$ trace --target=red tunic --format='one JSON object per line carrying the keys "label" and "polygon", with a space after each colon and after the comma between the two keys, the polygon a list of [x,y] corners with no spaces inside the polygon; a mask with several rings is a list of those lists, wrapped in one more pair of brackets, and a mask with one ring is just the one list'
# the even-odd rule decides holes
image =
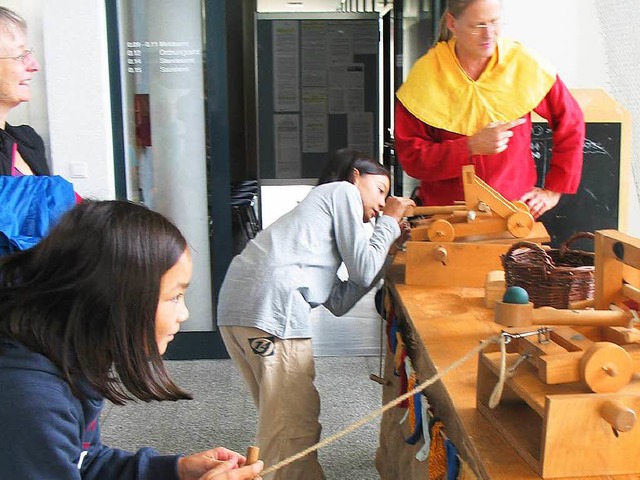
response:
{"label": "red tunic", "polygon": [[[512,130],[513,134],[505,151],[494,155],[471,155],[468,146],[468,137],[432,127],[415,118],[400,102],[396,100],[395,117],[395,146],[398,159],[405,172],[409,175],[420,180],[420,199],[424,205],[450,205],[455,201],[464,200],[461,171],[463,165],[473,164],[477,175],[509,200],[516,200],[534,187],[537,180],[537,172],[530,148],[531,138],[531,114],[526,115],[526,122]],[[550,167],[545,177],[544,188],[561,193],[576,193],[580,182],[583,159],[583,150],[585,130],[583,114],[579,106],[562,81],[557,76],[555,83],[534,111],[547,120],[552,130],[553,149]]]}

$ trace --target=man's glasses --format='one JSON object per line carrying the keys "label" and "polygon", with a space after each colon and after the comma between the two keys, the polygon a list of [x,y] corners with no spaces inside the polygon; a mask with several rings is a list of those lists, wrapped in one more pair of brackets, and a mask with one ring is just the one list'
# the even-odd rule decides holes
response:
{"label": "man's glasses", "polygon": [[30,59],[31,59],[34,52],[34,48],[29,48],[31,49],[26,50],[19,55],[15,56],[0,57],[0,59],[10,59],[22,62],[23,64],[27,64]]}
{"label": "man's glasses", "polygon": [[478,36],[488,34],[490,30],[494,33],[497,33],[504,24],[504,22],[498,21],[493,22],[477,24],[469,27],[469,33],[473,34]]}

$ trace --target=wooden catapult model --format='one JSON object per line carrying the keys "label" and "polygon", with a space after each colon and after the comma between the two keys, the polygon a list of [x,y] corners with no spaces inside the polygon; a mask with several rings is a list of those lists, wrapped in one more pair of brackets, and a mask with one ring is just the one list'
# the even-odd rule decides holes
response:
{"label": "wooden catapult model", "polygon": [[475,175],[475,169],[473,165],[467,165],[462,168],[462,179],[465,199],[463,203],[449,206],[435,206],[415,207],[407,212],[407,216],[429,216],[426,225],[418,225],[412,229],[412,239],[416,241],[451,242],[458,238],[485,236],[508,232],[512,237],[517,239],[527,237],[532,233],[535,222],[526,204],[519,202],[510,202],[499,193]]}
{"label": "wooden catapult model", "polygon": [[640,473],[640,427],[636,426],[636,416],[640,409],[640,331],[636,312],[640,306],[640,241],[614,230],[596,231],[595,242],[595,310],[565,310],[543,307],[536,309],[530,304],[496,302],[495,321],[509,329],[502,330],[507,344],[507,375],[501,400],[495,408],[490,407],[491,395],[500,375],[501,356],[499,352],[482,353],[479,358],[477,392],[477,407],[541,477],[549,478]]}
{"label": "wooden catapult model", "polygon": [[488,272],[503,269],[499,257],[506,253],[512,243],[522,239],[537,243],[548,242],[550,238],[542,223],[535,222],[526,205],[521,202],[510,202],[475,175],[474,165],[467,165],[462,168],[462,177],[465,199],[463,203],[449,206],[434,206],[414,207],[407,210],[406,217],[412,217],[411,241],[407,242],[405,283],[411,285],[483,287]]}

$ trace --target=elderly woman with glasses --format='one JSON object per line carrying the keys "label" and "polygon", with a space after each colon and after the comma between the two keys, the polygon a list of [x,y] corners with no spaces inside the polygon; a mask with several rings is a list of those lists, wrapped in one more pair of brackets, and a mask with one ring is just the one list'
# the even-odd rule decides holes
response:
{"label": "elderly woman with glasses", "polygon": [[27,25],[23,18],[14,12],[4,7],[0,7],[0,174],[17,176],[24,175],[49,175],[50,173],[46,160],[43,139],[28,125],[15,126],[9,125],[6,120],[10,110],[22,103],[31,100],[30,82],[40,67],[27,44]]}
{"label": "elderly woman with glasses", "polygon": [[[580,107],[552,68],[538,60],[520,44],[500,36],[502,4],[500,0],[448,0],[446,9],[441,19],[439,36],[433,47],[413,65],[406,81],[396,93],[395,139],[398,158],[406,173],[420,180],[419,199],[424,205],[449,205],[464,198],[461,174],[462,165],[474,164],[476,174],[508,199],[525,201],[535,219],[556,206],[563,193],[576,193],[581,178],[585,124]],[[553,134],[553,151],[550,167],[544,179],[544,188],[536,187],[537,171],[530,148],[532,111],[547,119]]]}

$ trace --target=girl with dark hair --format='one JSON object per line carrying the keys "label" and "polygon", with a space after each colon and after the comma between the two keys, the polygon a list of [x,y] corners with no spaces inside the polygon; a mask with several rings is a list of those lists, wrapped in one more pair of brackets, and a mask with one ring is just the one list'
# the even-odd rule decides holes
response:
{"label": "girl with dark hair", "polygon": [[134,454],[107,447],[100,442],[99,417],[105,397],[116,405],[135,399],[146,401],[178,400],[192,398],[170,380],[161,358],[170,342],[188,316],[184,295],[192,276],[192,262],[186,240],[175,226],[161,215],[137,204],[118,201],[86,201],[69,211],[43,241],[31,249],[0,259],[0,418],[2,444],[0,448],[0,477],[5,478],[234,480],[255,478],[262,465],[242,467],[246,458],[223,447],[187,456],[161,456],[150,448],[143,448]]}
{"label": "girl with dark hair", "polygon": [[318,180],[318,185],[338,181],[348,181],[353,183],[354,179],[354,174],[356,170],[361,174],[365,174],[384,175],[389,177],[389,172],[384,165],[357,151],[344,148],[336,151],[331,157]]}
{"label": "girl with dark hair", "polygon": [[[331,159],[318,185],[293,209],[257,235],[231,263],[219,295],[218,322],[227,350],[239,367],[259,411],[257,442],[266,465],[271,465],[314,444],[319,440],[321,427],[319,423],[320,401],[314,382],[315,373],[309,316],[312,308],[322,305],[337,316],[347,313],[356,302],[378,282],[389,253],[395,252],[394,242],[401,234],[400,225],[407,207],[415,205],[411,199],[388,196],[390,185],[389,171],[373,159],[361,153],[342,149]],[[315,454],[311,454],[275,472],[274,480],[317,480],[326,478]],[[343,281],[336,274],[344,262],[350,279]],[[363,225],[375,218],[373,233],[370,237]]]}

